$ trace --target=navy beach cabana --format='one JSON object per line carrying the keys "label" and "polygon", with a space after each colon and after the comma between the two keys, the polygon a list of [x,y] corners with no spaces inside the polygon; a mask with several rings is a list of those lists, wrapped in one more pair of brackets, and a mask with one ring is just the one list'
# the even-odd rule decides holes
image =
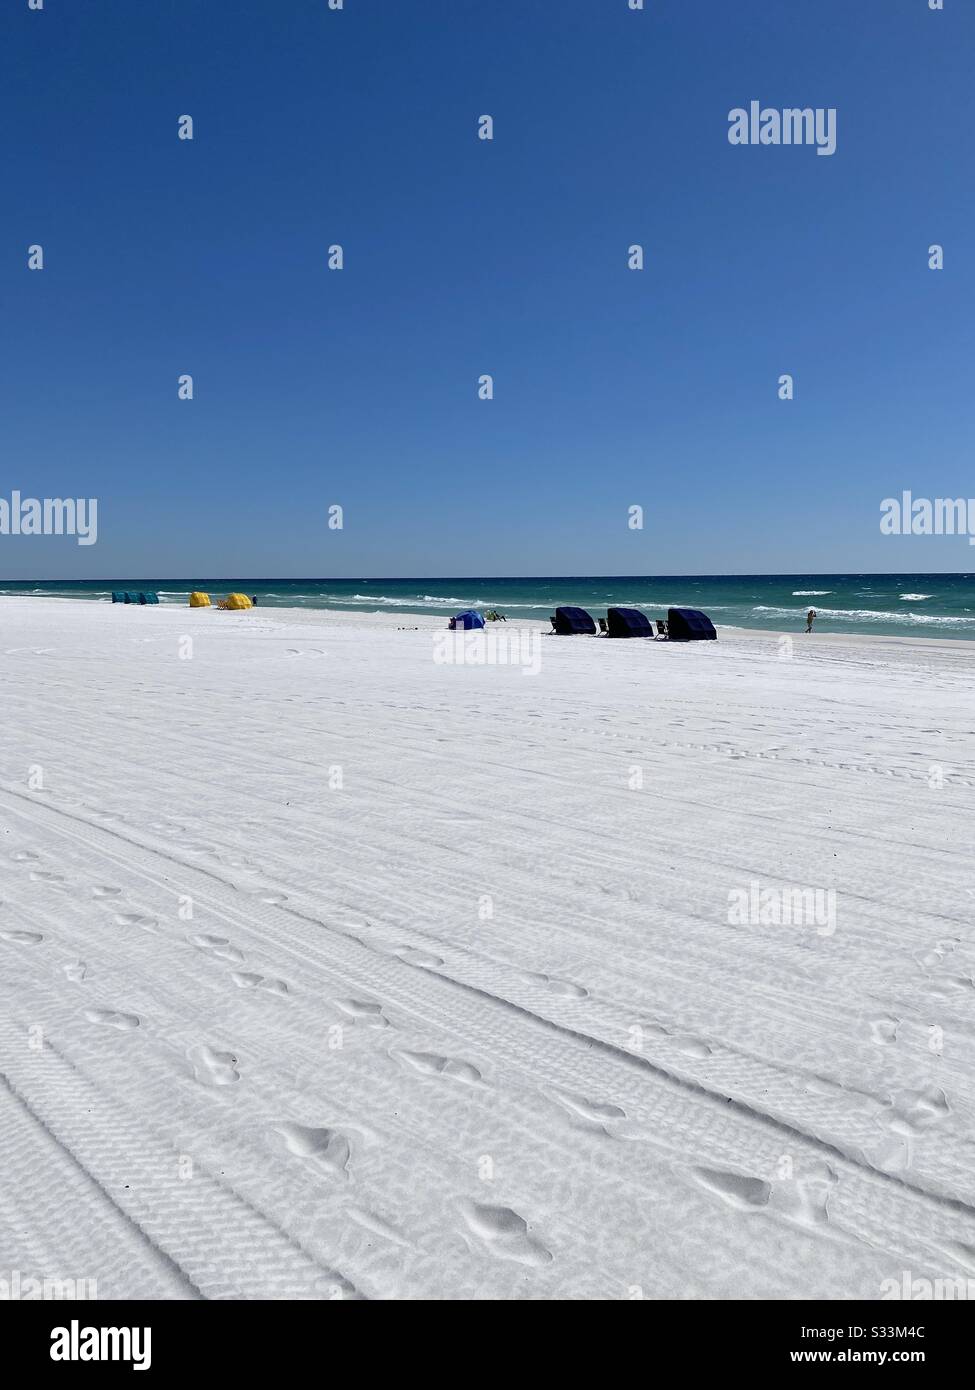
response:
{"label": "navy beach cabana", "polygon": [[607,614],[607,624],[608,636],[625,638],[636,637],[654,637],[654,630],[651,621],[639,610],[627,608],[609,608]]}
{"label": "navy beach cabana", "polygon": [[668,612],[668,635],[671,640],[716,640],[716,632],[712,622],[702,611],[685,608],[670,608]]}
{"label": "navy beach cabana", "polygon": [[578,607],[564,606],[556,608],[552,622],[555,634],[560,635],[594,635],[596,631],[596,625],[589,613]]}

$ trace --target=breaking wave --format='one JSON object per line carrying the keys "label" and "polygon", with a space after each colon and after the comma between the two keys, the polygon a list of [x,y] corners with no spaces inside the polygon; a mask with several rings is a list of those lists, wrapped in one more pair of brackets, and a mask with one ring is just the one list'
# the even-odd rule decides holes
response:
{"label": "breaking wave", "polygon": [[[967,626],[975,628],[975,617],[926,615],[902,610],[892,611],[880,610],[819,608],[818,617],[844,621],[909,625],[952,626]],[[757,605],[751,611],[787,616],[795,618],[803,616],[802,610],[784,607]]]}

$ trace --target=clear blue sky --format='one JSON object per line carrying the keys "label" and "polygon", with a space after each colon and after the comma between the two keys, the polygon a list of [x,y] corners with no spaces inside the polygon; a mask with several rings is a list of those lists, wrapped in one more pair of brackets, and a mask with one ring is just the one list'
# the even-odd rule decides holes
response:
{"label": "clear blue sky", "polygon": [[[7,0],[0,38],[5,164],[0,271],[3,400],[1,493],[99,498],[99,543],[0,537],[0,577],[423,575],[965,570],[974,554],[963,540],[881,537],[878,504],[889,493],[974,496],[975,3],[949,0],[940,14],[920,0],[648,0],[641,14],[621,0],[350,0],[336,13],[322,0],[46,0],[43,13]],[[837,107],[838,151],[729,145],[727,112],[754,99],[769,107]],[[626,248],[645,245],[646,270],[627,270]],[[29,244],[44,244],[45,270],[26,270]],[[796,400],[777,399],[779,374],[795,375]],[[327,246],[342,243],[347,268],[327,270]],[[177,400],[177,376],[193,373],[195,400]],[[927,269],[927,247],[945,245],[945,271]],[[495,117],[494,142],[475,138],[480,114]],[[344,531],[326,528],[329,504],[345,506]],[[477,400],[479,374],[494,375],[495,400]],[[625,525],[631,503],[647,509],[642,533]],[[176,139],[182,113],[195,121],[193,142]]]}

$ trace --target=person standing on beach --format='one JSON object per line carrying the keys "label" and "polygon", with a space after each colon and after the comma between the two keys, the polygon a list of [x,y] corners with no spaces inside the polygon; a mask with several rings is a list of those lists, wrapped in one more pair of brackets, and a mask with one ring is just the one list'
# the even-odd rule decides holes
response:
{"label": "person standing on beach", "polygon": [[810,608],[807,614],[806,623],[807,621],[806,632],[807,634],[811,632],[813,627],[813,623],[817,615],[814,609]]}

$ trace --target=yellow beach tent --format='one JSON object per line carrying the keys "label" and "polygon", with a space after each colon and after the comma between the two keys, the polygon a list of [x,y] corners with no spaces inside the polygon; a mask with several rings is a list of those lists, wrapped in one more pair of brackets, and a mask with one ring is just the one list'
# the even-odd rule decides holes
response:
{"label": "yellow beach tent", "polygon": [[211,606],[210,596],[206,593],[199,591],[195,591],[190,594],[189,601],[189,606],[194,607],[200,607]]}
{"label": "yellow beach tent", "polygon": [[249,597],[240,593],[232,593],[219,603],[218,608],[225,609],[240,610],[252,608],[253,604]]}

